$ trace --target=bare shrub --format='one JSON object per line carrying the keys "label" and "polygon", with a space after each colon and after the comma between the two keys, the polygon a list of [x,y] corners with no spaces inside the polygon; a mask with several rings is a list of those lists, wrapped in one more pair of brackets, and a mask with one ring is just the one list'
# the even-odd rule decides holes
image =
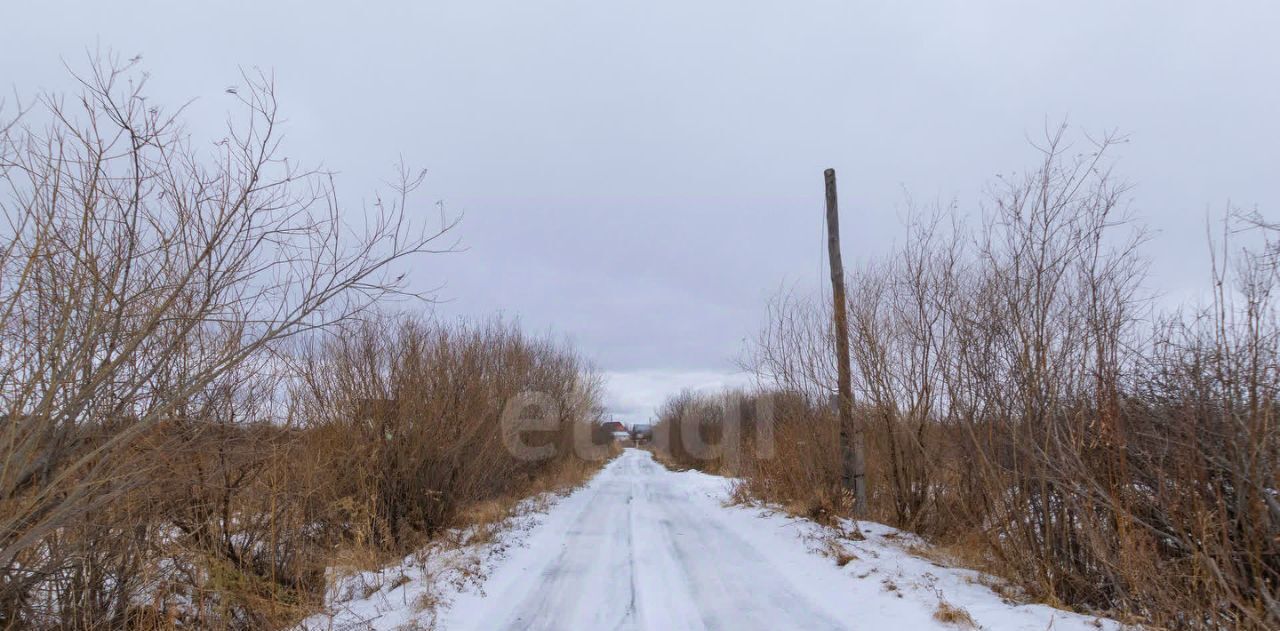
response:
{"label": "bare shrub", "polygon": [[328,174],[291,167],[280,159],[276,104],[270,76],[247,73],[236,96],[240,121],[211,150],[196,149],[176,114],[149,104],[144,94],[145,77],[112,59],[93,59],[74,98],[45,93],[0,136],[0,176],[5,236],[0,255],[0,400],[5,420],[0,441],[0,625],[65,623],[121,625],[135,594],[133,566],[160,533],[123,527],[150,509],[145,493],[133,503],[151,471],[125,456],[133,443],[163,420],[184,425],[224,391],[237,370],[289,337],[356,316],[382,297],[404,291],[387,267],[399,259],[428,251],[449,226],[423,232],[406,222],[403,205],[417,181],[408,177],[399,188],[400,195],[376,206],[362,231],[352,231],[341,221]]}
{"label": "bare shrub", "polygon": [[722,450],[725,422],[724,395],[703,395],[687,390],[669,398],[657,412],[657,421],[654,426],[654,445],[660,455],[676,466],[714,471],[720,471],[723,465]]}
{"label": "bare shrub", "polygon": [[[328,172],[302,169],[279,155],[278,115],[271,77],[249,72],[231,92],[237,106],[225,137],[204,148],[182,128],[182,111],[167,112],[145,99],[145,75],[109,56],[92,60],[77,95],[44,94],[0,127],[0,380],[0,628],[276,628],[290,624],[319,607],[329,569],[345,558],[375,565],[452,522],[470,502],[541,490],[587,475],[592,465],[571,460],[574,429],[600,413],[596,378],[570,350],[546,341],[525,338],[512,326],[446,327],[408,319],[369,322],[380,302],[410,293],[392,266],[407,257],[448,250],[449,221],[428,230],[409,221],[406,212],[421,177],[402,169],[392,191],[363,211],[359,229],[346,223]],[[521,432],[556,448],[552,459],[519,462],[502,450],[501,412],[514,394],[544,392],[556,416],[551,431]]]}
{"label": "bare shrub", "polygon": [[[367,539],[369,544],[393,549],[452,525],[461,508],[530,487],[537,479],[577,458],[603,458],[607,449],[590,441],[599,413],[599,381],[573,352],[545,341],[525,338],[515,327],[496,321],[480,326],[448,326],[411,319],[368,324],[310,351],[306,360],[305,381],[300,391],[311,437],[331,442],[314,450],[335,458],[325,466],[331,477],[323,486],[334,496],[329,500],[347,507],[349,535]],[[543,408],[528,411],[544,421],[521,431],[521,444],[546,454],[525,459],[507,447],[503,433],[515,429],[504,424],[504,416],[528,391],[546,395],[536,402]]]}
{"label": "bare shrub", "polygon": [[[1127,211],[1127,187],[1111,175],[1107,151],[1118,140],[1108,136],[1080,151],[1058,130],[1048,135],[1038,168],[993,184],[983,221],[976,232],[938,212],[911,220],[905,246],[856,270],[848,290],[857,421],[866,427],[871,512],[877,519],[928,535],[1011,580],[1035,599],[1084,609],[1105,610],[1175,628],[1274,628],[1280,621],[1276,595],[1280,580],[1280,518],[1276,392],[1280,389],[1280,325],[1271,295],[1277,283],[1275,227],[1256,213],[1237,213],[1236,218],[1268,235],[1263,249],[1239,254],[1215,253],[1213,304],[1150,319],[1154,304],[1140,292],[1147,266],[1139,251],[1147,236]],[[774,457],[755,457],[749,440],[743,442],[738,496],[764,499],[816,518],[848,509],[839,486],[836,419],[829,409],[835,386],[828,304],[785,293],[770,303],[768,324],[747,351],[745,365],[758,375],[762,397],[773,400]]]}

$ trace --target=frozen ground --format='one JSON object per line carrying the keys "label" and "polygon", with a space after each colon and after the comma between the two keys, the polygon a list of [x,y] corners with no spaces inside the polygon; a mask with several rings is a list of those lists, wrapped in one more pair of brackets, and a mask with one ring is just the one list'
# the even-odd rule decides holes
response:
{"label": "frozen ground", "polygon": [[[408,559],[403,567],[385,570],[376,581],[366,575],[340,585],[333,598],[335,615],[309,619],[308,628],[388,629],[438,626],[444,629],[708,629],[951,629],[968,625],[938,621],[934,616],[942,602],[965,611],[980,628],[1043,630],[1116,628],[1115,623],[1040,606],[1009,603],[980,583],[975,572],[941,567],[904,551],[912,537],[877,524],[863,523],[864,541],[844,540],[834,530],[765,509],[725,506],[730,480],[698,472],[669,472],[643,451],[626,450],[586,486],[554,503],[545,513],[527,516],[490,544]],[[438,618],[422,608],[425,602],[439,603]]]}

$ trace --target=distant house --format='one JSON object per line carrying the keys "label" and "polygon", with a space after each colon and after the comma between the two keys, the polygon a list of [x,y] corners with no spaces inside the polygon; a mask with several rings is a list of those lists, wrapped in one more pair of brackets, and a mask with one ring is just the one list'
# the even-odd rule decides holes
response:
{"label": "distant house", "polygon": [[634,424],[631,429],[631,438],[638,443],[640,442],[652,440],[653,436],[652,424]]}
{"label": "distant house", "polygon": [[626,440],[630,438],[630,433],[623,423],[616,421],[610,421],[602,424],[602,427],[613,436],[615,440]]}

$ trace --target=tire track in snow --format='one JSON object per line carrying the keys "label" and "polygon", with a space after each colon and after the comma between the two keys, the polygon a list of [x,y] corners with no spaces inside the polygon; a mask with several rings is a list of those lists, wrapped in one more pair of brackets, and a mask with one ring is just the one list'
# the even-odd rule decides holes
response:
{"label": "tire track in snow", "polygon": [[[446,619],[450,629],[560,629],[599,628],[625,631],[648,628],[706,630],[741,628],[800,627],[818,629],[843,628],[759,554],[715,516],[720,507],[681,488],[681,477],[656,464],[646,452],[628,450],[593,480],[582,504],[564,524],[543,524],[540,534],[496,573],[509,573],[493,580],[483,603],[460,607],[457,615]],[[559,550],[549,554],[550,545],[558,545]]]}

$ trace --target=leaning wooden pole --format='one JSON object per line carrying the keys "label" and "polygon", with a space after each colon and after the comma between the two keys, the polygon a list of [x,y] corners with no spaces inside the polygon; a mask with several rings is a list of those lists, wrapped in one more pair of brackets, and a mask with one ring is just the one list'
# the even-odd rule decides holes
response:
{"label": "leaning wooden pole", "polygon": [[845,488],[852,492],[854,500],[854,514],[860,517],[865,515],[867,503],[866,498],[864,438],[861,423],[854,423],[847,312],[846,307],[845,281],[840,248],[839,221],[835,169],[827,169],[825,173],[826,201],[826,219],[830,268],[833,295],[835,344],[837,357],[839,434],[842,460],[842,481]]}

